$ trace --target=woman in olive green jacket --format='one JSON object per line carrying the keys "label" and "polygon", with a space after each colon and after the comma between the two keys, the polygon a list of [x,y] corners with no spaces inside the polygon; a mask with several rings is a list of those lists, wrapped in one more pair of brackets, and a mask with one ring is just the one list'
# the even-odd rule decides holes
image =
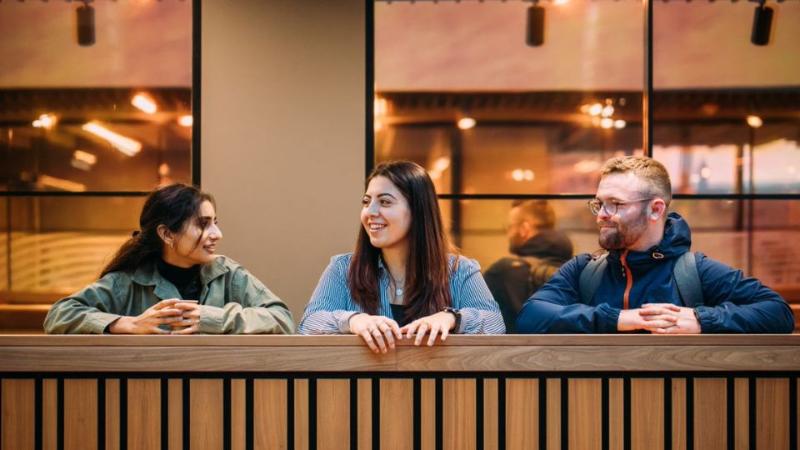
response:
{"label": "woman in olive green jacket", "polygon": [[189,185],[174,184],[154,191],[147,199],[140,216],[140,229],[123,245],[95,283],[53,305],[44,322],[45,332],[50,333],[178,334],[210,333],[293,333],[295,325],[287,306],[250,273],[233,260],[216,254],[216,246],[222,235],[217,223],[213,197]]}

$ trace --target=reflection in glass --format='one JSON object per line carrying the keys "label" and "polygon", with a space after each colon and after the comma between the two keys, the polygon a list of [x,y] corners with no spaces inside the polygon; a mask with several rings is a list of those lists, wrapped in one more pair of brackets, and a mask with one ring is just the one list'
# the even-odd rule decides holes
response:
{"label": "reflection in glass", "polygon": [[0,48],[0,173],[0,191],[147,191],[156,186],[174,181],[191,182],[191,125],[183,116],[191,117],[192,29],[192,2],[95,2],[85,7],[95,9],[95,38],[80,45],[75,39],[75,9],[81,6],[68,2],[0,2],[0,27],[9,37]]}
{"label": "reflection in glass", "polygon": [[[730,200],[682,200],[674,200],[669,210],[680,213],[692,228],[692,249],[733,267],[742,269],[746,274],[758,277],[763,282],[779,291],[800,283],[800,208],[795,201],[785,200],[734,201]],[[506,232],[511,200],[460,200],[461,224],[454,224],[451,216],[444,216],[452,240],[456,242],[464,255],[478,260],[484,270],[497,260],[509,254],[509,244]],[[575,253],[592,253],[600,249],[597,240],[598,234],[594,219],[586,205],[586,199],[573,200],[549,200],[556,213],[556,229],[564,231],[573,243]],[[439,200],[445,212],[452,209],[453,200]],[[739,224],[737,218],[740,211],[744,211],[744,222]],[[752,217],[748,212],[750,202],[753,206]],[[460,230],[457,235],[453,230]]]}
{"label": "reflection in glass", "polygon": [[10,281],[9,291],[32,293],[53,293],[56,298],[78,289],[96,279],[104,264],[108,262],[113,254],[138,226],[138,215],[144,202],[143,197],[113,197],[109,198],[77,197],[32,197],[22,198],[12,197],[4,199],[11,202],[11,232],[3,235],[6,244],[0,248],[0,260],[5,261],[10,257],[10,264],[3,268],[3,277]]}
{"label": "reflection in glass", "polygon": [[603,161],[614,155],[642,153],[641,115],[643,76],[642,20],[629,20],[642,14],[637,3],[575,1],[547,5],[547,21],[544,45],[533,47],[526,44],[525,21],[528,4],[508,2],[375,3],[375,76],[376,84],[375,121],[377,162],[393,159],[412,159],[442,179],[437,186],[440,193],[466,194],[569,193],[586,193],[597,183],[594,174]]}
{"label": "reflection in glass", "polygon": [[710,2],[654,2],[654,157],[667,165],[673,180],[675,191],[682,193],[762,193],[800,193],[800,59],[795,58],[798,28],[788,25],[800,22],[800,5],[796,2],[774,3],[775,16],[772,35],[768,46],[755,46],[749,41],[754,9],[750,3]]}

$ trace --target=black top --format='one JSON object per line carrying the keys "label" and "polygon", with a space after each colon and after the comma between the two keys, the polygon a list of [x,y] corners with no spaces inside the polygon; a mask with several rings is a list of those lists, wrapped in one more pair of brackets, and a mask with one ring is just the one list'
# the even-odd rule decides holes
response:
{"label": "black top", "polygon": [[406,316],[406,305],[400,305],[390,304],[391,309],[394,320],[398,323],[398,325],[402,327],[408,323],[408,320]]}
{"label": "black top", "polygon": [[182,299],[189,300],[199,300],[199,296],[201,291],[200,275],[200,265],[195,265],[189,268],[183,268],[169,264],[161,259],[157,260],[157,269],[160,275],[174,285],[177,289]]}

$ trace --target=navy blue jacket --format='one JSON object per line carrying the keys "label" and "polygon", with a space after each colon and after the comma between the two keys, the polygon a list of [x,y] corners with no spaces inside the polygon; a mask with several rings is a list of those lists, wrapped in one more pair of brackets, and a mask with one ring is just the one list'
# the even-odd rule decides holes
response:
{"label": "navy blue jacket", "polygon": [[[589,254],[579,255],[563,265],[557,274],[528,300],[517,318],[516,329],[518,333],[615,333],[626,287],[625,272],[620,260],[621,251],[611,251],[608,256],[608,265],[599,287],[589,303],[583,303],[579,294],[579,280],[581,272],[591,259]],[[715,261],[700,253],[696,253],[697,266],[702,286],[704,305],[696,307],[703,333],[788,333],[793,331],[794,319],[791,309],[777,293],[760,283],[757,279],[745,277],[742,272]],[[691,248],[691,235],[688,224],[677,213],[670,213],[666,223],[664,236],[659,245],[645,252],[629,251],[626,261],[634,280],[629,295],[629,309],[638,308],[647,303],[670,303],[683,306],[672,276],[675,262],[679,256]],[[653,257],[656,251],[666,256],[661,260]]]}

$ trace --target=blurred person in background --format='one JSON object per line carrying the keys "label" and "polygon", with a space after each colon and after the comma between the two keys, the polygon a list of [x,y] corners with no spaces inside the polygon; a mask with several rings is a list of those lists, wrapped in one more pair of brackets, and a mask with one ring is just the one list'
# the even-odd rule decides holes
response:
{"label": "blurred person in background", "polygon": [[573,257],[573,245],[565,233],[555,229],[556,219],[552,206],[545,200],[514,200],[508,214],[507,234],[511,256],[504,257],[492,264],[484,273],[485,280],[500,308],[506,325],[507,332],[513,332],[514,323],[518,314],[527,300],[559,270],[560,266]]}

